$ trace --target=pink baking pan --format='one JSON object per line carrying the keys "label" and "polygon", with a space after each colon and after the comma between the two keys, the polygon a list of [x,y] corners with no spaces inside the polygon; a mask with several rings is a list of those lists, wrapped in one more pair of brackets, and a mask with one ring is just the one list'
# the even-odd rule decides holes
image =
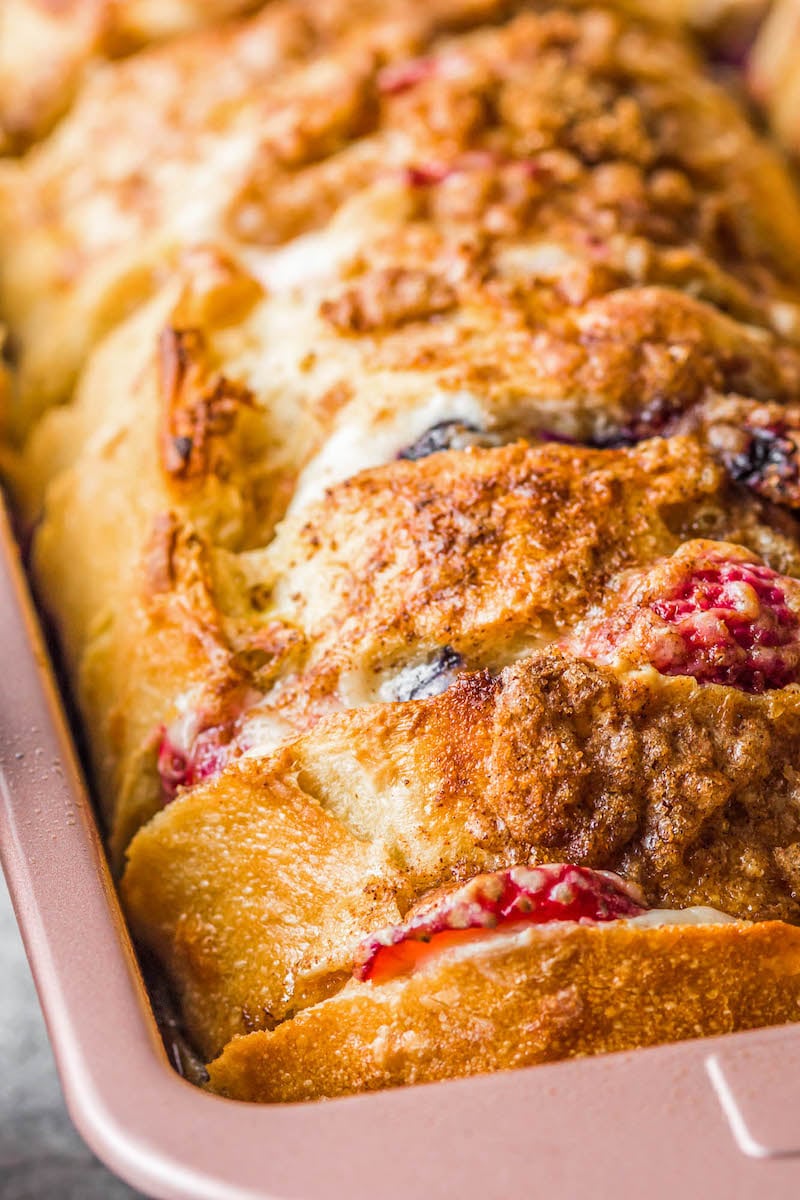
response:
{"label": "pink baking pan", "polygon": [[116,898],[60,699],[5,515],[0,513],[0,849],[71,1114],[90,1147],[118,1174],[157,1200],[446,1200],[509,1200],[513,1197],[679,1200],[692,1197],[780,1199],[800,1197],[800,1025],[332,1101],[293,1105],[256,1106],[216,1098],[182,1079],[168,1060]]}

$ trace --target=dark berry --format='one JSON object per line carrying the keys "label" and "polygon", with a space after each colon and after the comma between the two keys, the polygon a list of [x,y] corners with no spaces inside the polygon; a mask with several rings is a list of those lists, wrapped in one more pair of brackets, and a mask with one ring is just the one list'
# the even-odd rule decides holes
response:
{"label": "dark berry", "polygon": [[464,662],[460,655],[450,647],[444,647],[422,662],[407,665],[399,670],[391,680],[384,684],[382,691],[384,697],[396,702],[403,702],[422,699],[441,694],[450,686],[457,674],[464,666]]}
{"label": "dark berry", "polygon": [[398,453],[398,459],[416,461],[441,451],[465,449],[470,446],[484,446],[496,444],[496,440],[473,424],[458,420],[441,421],[430,428],[413,443]]}

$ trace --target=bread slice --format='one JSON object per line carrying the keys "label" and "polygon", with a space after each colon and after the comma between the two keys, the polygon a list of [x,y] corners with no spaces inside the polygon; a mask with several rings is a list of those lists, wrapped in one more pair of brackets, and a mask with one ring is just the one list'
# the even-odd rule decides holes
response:
{"label": "bread slice", "polygon": [[[790,274],[800,265],[800,208],[784,166],[726,94],[703,74],[691,46],[677,35],[579,4],[571,11],[490,0],[416,0],[412,3],[298,3],[272,6],[234,30],[214,29],[108,65],[95,74],[55,134],[0,175],[0,247],[4,262],[0,302],[14,328],[19,350],[19,398],[10,416],[13,434],[22,439],[43,409],[67,397],[78,369],[97,340],[155,290],[187,246],[205,243],[259,253],[324,225],[344,200],[371,182],[409,173],[420,200],[455,208],[474,225],[476,196],[492,237],[519,217],[547,230],[559,214],[599,240],[637,276],[650,270],[723,297],[736,277],[729,309],[754,310],[757,322],[797,334],[797,291]],[[480,160],[501,174],[496,202],[486,206]],[[427,188],[466,166],[477,188]],[[566,167],[565,187],[541,187]],[[492,25],[520,7],[523,13],[500,28]],[[642,12],[653,7],[633,3],[617,7]],[[526,184],[524,163],[536,160]],[[698,259],[716,259],[711,272]]]}
{"label": "bread slice", "polygon": [[148,44],[212,24],[259,6],[257,0],[131,0],[71,0],[67,5],[44,5],[35,0],[5,0],[0,13],[0,153],[21,153],[33,142],[45,135],[66,111],[89,73],[103,60],[129,54]]}
{"label": "bread slice", "polygon": [[[168,46],[111,67],[52,139],[14,169],[5,274],[25,396],[37,354],[49,387],[71,361],[58,330],[82,340],[76,363],[102,332],[82,311],[83,288],[99,312],[124,267],[92,240],[103,225],[70,197],[79,160],[81,187],[102,195],[105,215],[132,194],[125,218],[154,221],[160,291],[90,355],[72,401],[38,420],[20,465],[18,494],[35,531],[33,563],[41,601],[55,624],[89,735],[95,774],[117,861],[131,835],[164,801],[156,767],[164,736],[189,755],[186,728],[222,730],[227,745],[246,696],[278,741],[304,732],[329,711],[410,695],[395,684],[442,661],[495,672],[519,655],[567,634],[624,569],[648,565],[697,535],[742,545],[785,575],[800,571],[795,541],[800,414],[787,405],[800,381],[800,350],[791,342],[800,294],[780,223],[791,207],[773,202],[789,179],[726,96],[704,77],[685,43],[609,12],[527,11],[506,23],[444,34],[505,13],[488,0],[405,6],[392,47],[373,45],[364,14],[350,14],[360,33],[340,35],[334,0],[309,17],[314,64],[297,71],[291,31],[304,28],[303,12],[270,7],[251,24]],[[183,202],[214,191],[186,182],[183,155],[227,195],[245,184],[217,169],[191,131],[215,110],[210,85],[235,88],[260,155],[267,111],[298,161],[270,167],[246,205],[266,222],[250,242],[211,221],[211,246],[183,254]],[[117,154],[161,162],[131,189],[103,184],[102,160]],[[59,248],[76,239],[72,286],[56,286],[34,248],[40,233]],[[205,69],[228,38],[253,67],[254,77]],[[137,119],[136,137],[98,138],[92,119],[114,121],[117,103]],[[266,96],[266,38],[293,80]],[[373,48],[360,62],[357,95],[336,88],[365,38]],[[128,237],[119,253],[140,266],[149,253],[147,238]],[[165,140],[163,164],[137,123],[155,105],[150,133]],[[170,110],[180,93],[180,119],[162,119],[156,100]],[[142,198],[171,184],[153,207]]]}
{"label": "bread slice", "polygon": [[746,1029],[796,1020],[800,1017],[800,930],[778,922],[716,924],[712,913],[709,924],[669,924],[658,928],[624,920],[590,927],[570,923],[531,927],[522,932],[488,934],[485,941],[441,952],[412,975],[378,985],[352,982],[336,995],[301,1012],[272,1031],[257,1031],[233,1039],[209,1067],[210,1089],[238,1100],[269,1102],[303,1101],[398,1085],[427,1082]]}
{"label": "bread slice", "polygon": [[645,671],[625,674],[552,650],[534,653],[493,677],[483,672],[462,675],[440,696],[403,703],[375,705],[325,717],[308,734],[270,754],[248,753],[181,794],[134,837],[121,892],[135,933],[166,966],[182,1004],[188,1031],[209,1058],[256,1020],[279,1021],[342,981],[357,942],[434,888],[512,865],[560,860],[613,870],[642,885],[649,905],[680,908],[706,904],[744,919],[797,919],[797,847],[800,840],[800,690],[795,686],[752,696],[738,689]]}
{"label": "bread slice", "polygon": [[[679,34],[593,4],[517,4],[515,0],[279,1],[250,22],[175,42],[99,69],[55,135],[0,173],[2,303],[13,326],[18,388],[7,404],[11,436],[23,443],[20,493],[35,531],[33,561],[41,598],[56,624],[81,707],[117,862],[134,832],[121,891],[135,933],[160,959],[218,1090],[263,1097],[316,1096],[795,1018],[795,929],[800,910],[800,448],[800,207],[788,170]],[[365,939],[404,922],[417,901],[483,873],[537,869],[554,859],[624,874],[653,906],[709,905],[731,916],[696,928],[651,927],[629,914],[603,929],[562,918],[558,926],[508,930],[436,954],[403,978],[347,982]],[[284,1045],[293,1083],[258,1084],[259,1072]],[[232,1065],[252,1052],[253,1084]]]}

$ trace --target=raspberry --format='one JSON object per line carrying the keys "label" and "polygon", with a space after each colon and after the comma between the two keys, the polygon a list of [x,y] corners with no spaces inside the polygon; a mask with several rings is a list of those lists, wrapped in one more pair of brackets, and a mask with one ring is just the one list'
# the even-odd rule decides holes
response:
{"label": "raspberry", "polygon": [[408,165],[405,169],[406,182],[409,186],[420,188],[434,187],[454,175],[478,171],[498,173],[508,170],[515,171],[530,179],[536,179],[547,175],[547,169],[535,158],[512,158],[487,149],[476,149],[459,154],[449,160],[433,160],[426,162]]}
{"label": "raspberry", "polygon": [[411,972],[435,952],[483,938],[492,930],[567,921],[595,923],[636,916],[645,911],[637,890],[614,874],[566,864],[550,864],[534,867],[518,867],[476,876],[462,887],[438,894],[420,904],[403,924],[385,928],[366,939],[357,951],[353,973],[358,980],[380,983]]}
{"label": "raspberry", "polygon": [[728,685],[753,694],[785,687],[800,680],[800,625],[797,614],[797,582],[748,557],[736,547],[719,544],[709,551],[704,543],[689,543],[670,560],[665,560],[646,571],[632,572],[611,613],[591,622],[564,644],[567,650],[603,664],[648,663],[667,676],[691,676],[699,683]]}
{"label": "raspberry", "polygon": [[175,799],[179,789],[192,787],[197,783],[218,773],[225,766],[230,752],[230,734],[224,726],[214,726],[199,732],[188,749],[182,749],[173,742],[166,728],[162,726],[157,755],[157,768],[161,781],[164,803],[168,804]]}
{"label": "raspberry", "polygon": [[679,634],[680,641],[654,658],[655,668],[667,675],[690,675],[699,681],[727,684],[752,693],[783,687],[796,680],[798,673],[798,618],[787,605],[779,575],[766,566],[745,562],[721,562],[692,573],[672,596],[652,602],[651,609]]}
{"label": "raspberry", "polygon": [[646,439],[657,437],[669,437],[682,413],[683,405],[678,398],[657,397],[642,409],[626,424],[604,436],[591,439],[590,444],[597,449],[613,449],[633,446]]}
{"label": "raspberry", "polygon": [[457,169],[437,161],[410,166],[406,168],[406,181],[410,187],[419,188],[431,187],[440,183]]}
{"label": "raspberry", "polygon": [[409,90],[421,83],[432,78],[437,74],[438,64],[436,57],[420,57],[385,66],[379,73],[378,78],[379,91],[385,95],[395,95]]}

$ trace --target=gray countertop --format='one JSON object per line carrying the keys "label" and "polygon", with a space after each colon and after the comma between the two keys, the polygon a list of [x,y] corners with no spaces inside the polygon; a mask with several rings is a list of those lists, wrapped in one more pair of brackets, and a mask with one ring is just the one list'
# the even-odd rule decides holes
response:
{"label": "gray countertop", "polygon": [[117,1180],[93,1156],[73,1128],[64,1105],[46,1032],[3,876],[0,871],[0,1200],[136,1200],[141,1195]]}

